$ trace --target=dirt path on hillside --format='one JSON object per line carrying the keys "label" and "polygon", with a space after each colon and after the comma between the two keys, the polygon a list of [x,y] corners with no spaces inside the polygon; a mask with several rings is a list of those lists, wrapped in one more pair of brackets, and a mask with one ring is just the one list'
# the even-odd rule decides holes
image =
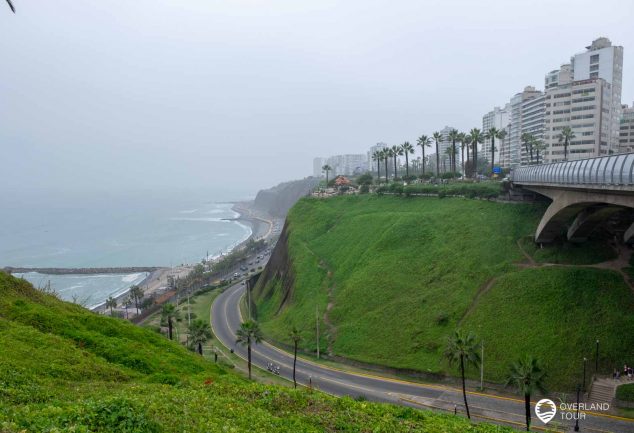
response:
{"label": "dirt path on hillside", "polygon": [[470,305],[458,322],[458,327],[460,327],[465,319],[467,318],[476,307],[481,297],[490,290],[493,285],[498,281],[498,277],[493,277],[488,280],[478,288],[478,290]]}
{"label": "dirt path on hillside", "polygon": [[627,272],[624,271],[629,265],[632,254],[632,250],[624,246],[619,244],[614,248],[617,255],[615,259],[593,264],[566,264],[546,262],[540,263],[535,261],[533,257],[523,249],[520,242],[521,238],[516,241],[518,247],[528,262],[529,263],[517,263],[516,265],[523,268],[554,267],[565,267],[588,268],[607,270],[610,270],[616,272],[622,276],[625,282],[634,294],[634,283]]}

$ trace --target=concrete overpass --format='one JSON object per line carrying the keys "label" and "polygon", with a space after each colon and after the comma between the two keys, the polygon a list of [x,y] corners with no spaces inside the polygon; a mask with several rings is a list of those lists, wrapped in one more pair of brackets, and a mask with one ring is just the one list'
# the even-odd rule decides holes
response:
{"label": "concrete overpass", "polygon": [[610,218],[618,218],[626,227],[622,230],[624,242],[634,242],[634,152],[587,159],[522,167],[513,170],[511,177],[513,188],[521,188],[535,192],[553,200],[541,220],[535,234],[535,242],[551,242],[564,234],[570,241],[584,241],[598,224]]}

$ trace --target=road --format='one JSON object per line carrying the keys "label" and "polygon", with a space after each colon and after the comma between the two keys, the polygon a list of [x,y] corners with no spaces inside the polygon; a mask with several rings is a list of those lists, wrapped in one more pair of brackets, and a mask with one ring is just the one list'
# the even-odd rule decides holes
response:
{"label": "road", "polygon": [[[399,404],[425,409],[464,413],[464,407],[461,389],[445,385],[415,383],[376,375],[348,371],[318,364],[298,357],[296,374],[298,383],[304,386],[311,384],[314,388],[336,396],[363,396],[369,400]],[[239,305],[245,286],[239,284],[231,287],[215,299],[211,311],[213,331],[221,343],[246,360],[246,347],[236,344],[236,332],[242,320]],[[468,399],[473,419],[507,425],[520,429],[525,429],[524,401],[511,397],[496,396],[475,392],[468,392]],[[621,433],[634,432],[634,420],[599,413],[589,412],[580,421],[580,431],[598,433]],[[292,381],[293,355],[264,342],[252,347],[252,360],[255,367],[266,370],[267,363],[271,362],[281,367],[281,376]],[[565,432],[572,431],[574,421],[565,421],[560,419],[560,414],[546,426],[532,412],[533,430],[540,431],[553,430]]]}

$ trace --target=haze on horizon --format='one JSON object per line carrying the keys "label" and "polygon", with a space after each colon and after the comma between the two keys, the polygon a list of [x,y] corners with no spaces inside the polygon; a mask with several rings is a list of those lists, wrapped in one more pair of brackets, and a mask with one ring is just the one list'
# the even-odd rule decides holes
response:
{"label": "haze on horizon", "polygon": [[634,3],[628,0],[586,1],[406,1],[245,1],[172,0],[46,1],[14,0],[17,15],[0,3],[0,53],[0,115],[1,193],[46,189],[55,191],[190,188],[220,185],[251,193],[279,182],[312,174],[312,157],[343,153],[361,153],[380,140],[394,145],[451,125],[462,130],[481,126],[482,115],[528,85],[543,88],[544,73],[560,66],[600,35],[624,47],[623,104],[634,102]]}

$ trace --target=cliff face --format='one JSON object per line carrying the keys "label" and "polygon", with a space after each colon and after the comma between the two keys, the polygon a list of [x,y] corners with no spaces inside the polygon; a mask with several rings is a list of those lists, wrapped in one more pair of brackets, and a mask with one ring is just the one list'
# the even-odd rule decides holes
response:
{"label": "cliff face", "polygon": [[305,196],[313,190],[319,183],[319,178],[308,177],[304,179],[286,182],[280,184],[274,187],[264,190],[259,191],[254,201],[253,207],[259,211],[265,212],[274,217],[285,217],[288,211],[301,197]]}
{"label": "cliff face", "polygon": [[281,310],[291,297],[294,283],[294,276],[292,270],[292,266],[288,250],[288,223],[285,223],[282,232],[269,260],[252,291],[255,303],[258,303],[271,297],[276,290],[281,290],[281,302],[277,307],[277,311]]}

